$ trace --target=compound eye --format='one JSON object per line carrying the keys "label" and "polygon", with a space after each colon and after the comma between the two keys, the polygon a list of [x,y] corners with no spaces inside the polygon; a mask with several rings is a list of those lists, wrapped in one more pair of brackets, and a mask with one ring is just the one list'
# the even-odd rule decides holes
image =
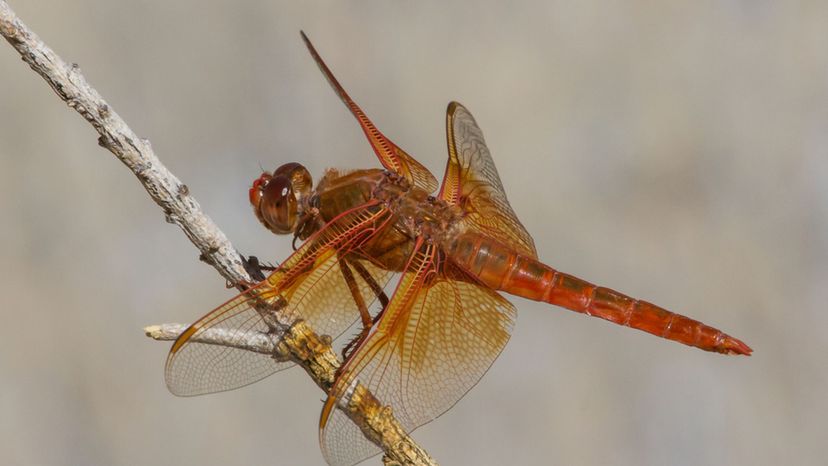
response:
{"label": "compound eye", "polygon": [[261,222],[273,232],[279,234],[291,233],[295,228],[297,221],[297,201],[294,195],[290,178],[283,176],[274,176],[261,188],[258,204],[254,208]]}
{"label": "compound eye", "polygon": [[277,205],[282,205],[287,199],[291,192],[290,179],[280,176],[270,180],[262,190],[262,197],[265,202],[271,202]]}
{"label": "compound eye", "polygon": [[273,177],[283,176],[289,179],[291,183],[291,187],[294,197],[299,200],[311,194],[312,186],[312,179],[310,174],[306,168],[300,164],[292,161],[281,166],[273,173]]}

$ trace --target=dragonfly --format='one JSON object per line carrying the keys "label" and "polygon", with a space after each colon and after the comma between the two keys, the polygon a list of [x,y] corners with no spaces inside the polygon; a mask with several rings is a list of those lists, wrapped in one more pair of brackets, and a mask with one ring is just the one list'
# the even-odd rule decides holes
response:
{"label": "dragonfly", "polygon": [[264,280],[202,317],[179,336],[170,350],[165,371],[167,385],[175,395],[190,396],[239,388],[290,366],[290,362],[238,348],[200,343],[197,336],[211,330],[221,330],[239,341],[274,330],[267,312],[278,312],[289,319],[304,320],[319,333],[336,337],[355,327],[356,336],[343,348],[344,359],[323,407],[319,423],[320,444],[326,461],[333,465],[351,465],[380,452],[336,406],[356,383],[362,384],[387,406],[408,433],[448,410],[477,383],[506,346],[515,323],[516,309],[501,293],[548,303],[707,351],[750,356],[752,350],[745,343],[703,323],[559,271],[540,261],[533,240],[511,207],[482,132],[469,111],[458,102],[449,103],[446,116],[448,160],[441,184],[428,169],[382,134],[339,83],[305,34],[301,33],[308,50],[328,82],[358,122],[382,167],[353,170],[328,169],[314,187],[309,171],[299,163],[288,163],[255,179],[248,195],[258,220],[273,233],[292,236],[302,244]]}

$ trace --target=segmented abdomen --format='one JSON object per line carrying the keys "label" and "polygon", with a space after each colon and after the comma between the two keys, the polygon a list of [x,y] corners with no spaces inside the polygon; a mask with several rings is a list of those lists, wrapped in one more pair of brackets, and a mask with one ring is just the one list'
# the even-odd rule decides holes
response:
{"label": "segmented abdomen", "polygon": [[488,237],[475,233],[463,233],[447,247],[447,251],[453,260],[476,276],[484,283],[492,288],[529,299],[555,304],[570,310],[601,318],[615,323],[644,331],[657,336],[709,351],[731,354],[750,354],[752,350],[742,342],[696,320],[674,313],[650,303],[632,298],[609,288],[601,287],[554,269],[533,258],[517,254],[510,248]]}

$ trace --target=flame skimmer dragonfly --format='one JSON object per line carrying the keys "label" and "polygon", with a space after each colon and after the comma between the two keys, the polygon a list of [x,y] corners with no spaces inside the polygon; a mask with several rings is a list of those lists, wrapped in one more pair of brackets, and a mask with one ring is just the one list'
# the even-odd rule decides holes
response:
{"label": "flame skimmer dragonfly", "polygon": [[[199,343],[195,337],[209,329],[220,329],[242,342],[247,336],[273,331],[261,309],[263,303],[276,313],[307,321],[318,333],[339,336],[358,320],[362,332],[343,350],[344,361],[321,413],[320,441],[326,460],[332,464],[352,464],[379,452],[335,406],[358,381],[390,408],[407,432],[430,421],[451,407],[481,378],[508,342],[517,310],[498,291],[552,304],[708,351],[748,355],[753,351],[743,342],[705,324],[558,271],[539,261],[533,240],[511,208],[481,131],[467,108],[453,101],[448,107],[446,123],[449,158],[442,184],[422,165],[383,135],[346,93],[303,33],[303,38],[313,58],[340,98],[358,121],[384,169],[328,170],[314,189],[309,172],[299,163],[289,163],[255,180],[248,196],[260,221],[275,234],[292,234],[304,243],[266,279],[204,316],[181,335],[170,350],[166,368],[167,385],[174,394],[185,396],[228,390],[252,383],[289,366],[289,362],[237,348]],[[386,295],[386,286],[396,275],[397,283],[392,294]],[[373,317],[369,309],[378,301],[380,310]]]}

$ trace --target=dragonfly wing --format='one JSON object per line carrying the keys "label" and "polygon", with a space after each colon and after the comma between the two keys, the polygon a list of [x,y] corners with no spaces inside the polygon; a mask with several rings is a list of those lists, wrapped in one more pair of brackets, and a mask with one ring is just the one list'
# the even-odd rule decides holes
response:
{"label": "dragonfly wing", "polygon": [[522,254],[537,258],[534,242],[513,211],[509,203],[496,168],[481,131],[470,112],[458,102],[451,102],[448,107],[446,124],[449,157],[446,172],[440,192],[440,198],[452,204],[462,206],[467,214],[461,222],[467,228],[487,235],[515,249]]}
{"label": "dragonfly wing", "polygon": [[[273,373],[291,366],[292,362],[275,360],[271,354],[255,352],[240,348],[247,342],[254,340],[273,341],[273,332],[254,306],[259,300],[250,290],[237,296],[200,319],[181,334],[171,348],[165,369],[165,377],[168,388],[174,394],[180,396],[191,396],[235,389],[263,379]],[[207,343],[202,340],[209,334],[217,335],[231,346]]]}
{"label": "dragonfly wing", "polygon": [[320,420],[320,442],[327,461],[333,465],[347,465],[355,463],[378,452],[378,448],[366,439],[356,425],[343,413],[335,408],[340,399],[357,383],[366,387],[385,405],[390,406],[395,417],[408,432],[437,417],[455,404],[482,377],[508,341],[516,315],[514,307],[499,295],[478,283],[476,279],[449,263],[440,265],[440,254],[434,246],[421,241],[413,254],[392,298],[373,331],[343,366],[341,375],[331,390]]}
{"label": "dragonfly wing", "polygon": [[438,186],[438,182],[429,170],[383,135],[374,125],[359,106],[350,97],[334,76],[303,31],[302,37],[309,51],[320,69],[334,90],[359,123],[377,156],[384,167],[388,170],[396,173],[404,177],[429,193],[434,192]]}
{"label": "dragonfly wing", "polygon": [[[335,339],[343,333],[359,316],[359,308],[341,271],[342,256],[346,256],[351,261],[357,261],[370,275],[379,288],[384,288],[394,273],[379,267],[369,260],[359,247],[349,247],[341,249],[329,248],[320,254],[314,265],[306,275],[294,285],[284,289],[282,295],[289,304],[286,311],[297,318],[305,319],[319,335],[329,335]],[[353,279],[367,307],[371,307],[377,296],[369,283],[360,274],[353,274]]]}
{"label": "dragonfly wing", "polygon": [[[370,283],[361,275],[354,277],[359,291],[369,305],[376,298],[375,287],[385,287],[392,274],[371,262],[361,250],[362,244],[389,224],[390,213],[374,204],[355,208],[339,216],[310,238],[264,281],[212,311],[185,330],[174,343],[168,356],[165,372],[168,387],[175,395],[188,396],[230,390],[250,384],[291,365],[290,361],[278,361],[268,354],[238,348],[245,342],[273,340],[278,333],[268,313],[277,311],[281,321],[305,320],[320,334],[339,336],[359,317],[359,309],[339,267],[343,256],[359,262],[369,276]],[[209,336],[218,336],[230,345],[217,345]]]}

